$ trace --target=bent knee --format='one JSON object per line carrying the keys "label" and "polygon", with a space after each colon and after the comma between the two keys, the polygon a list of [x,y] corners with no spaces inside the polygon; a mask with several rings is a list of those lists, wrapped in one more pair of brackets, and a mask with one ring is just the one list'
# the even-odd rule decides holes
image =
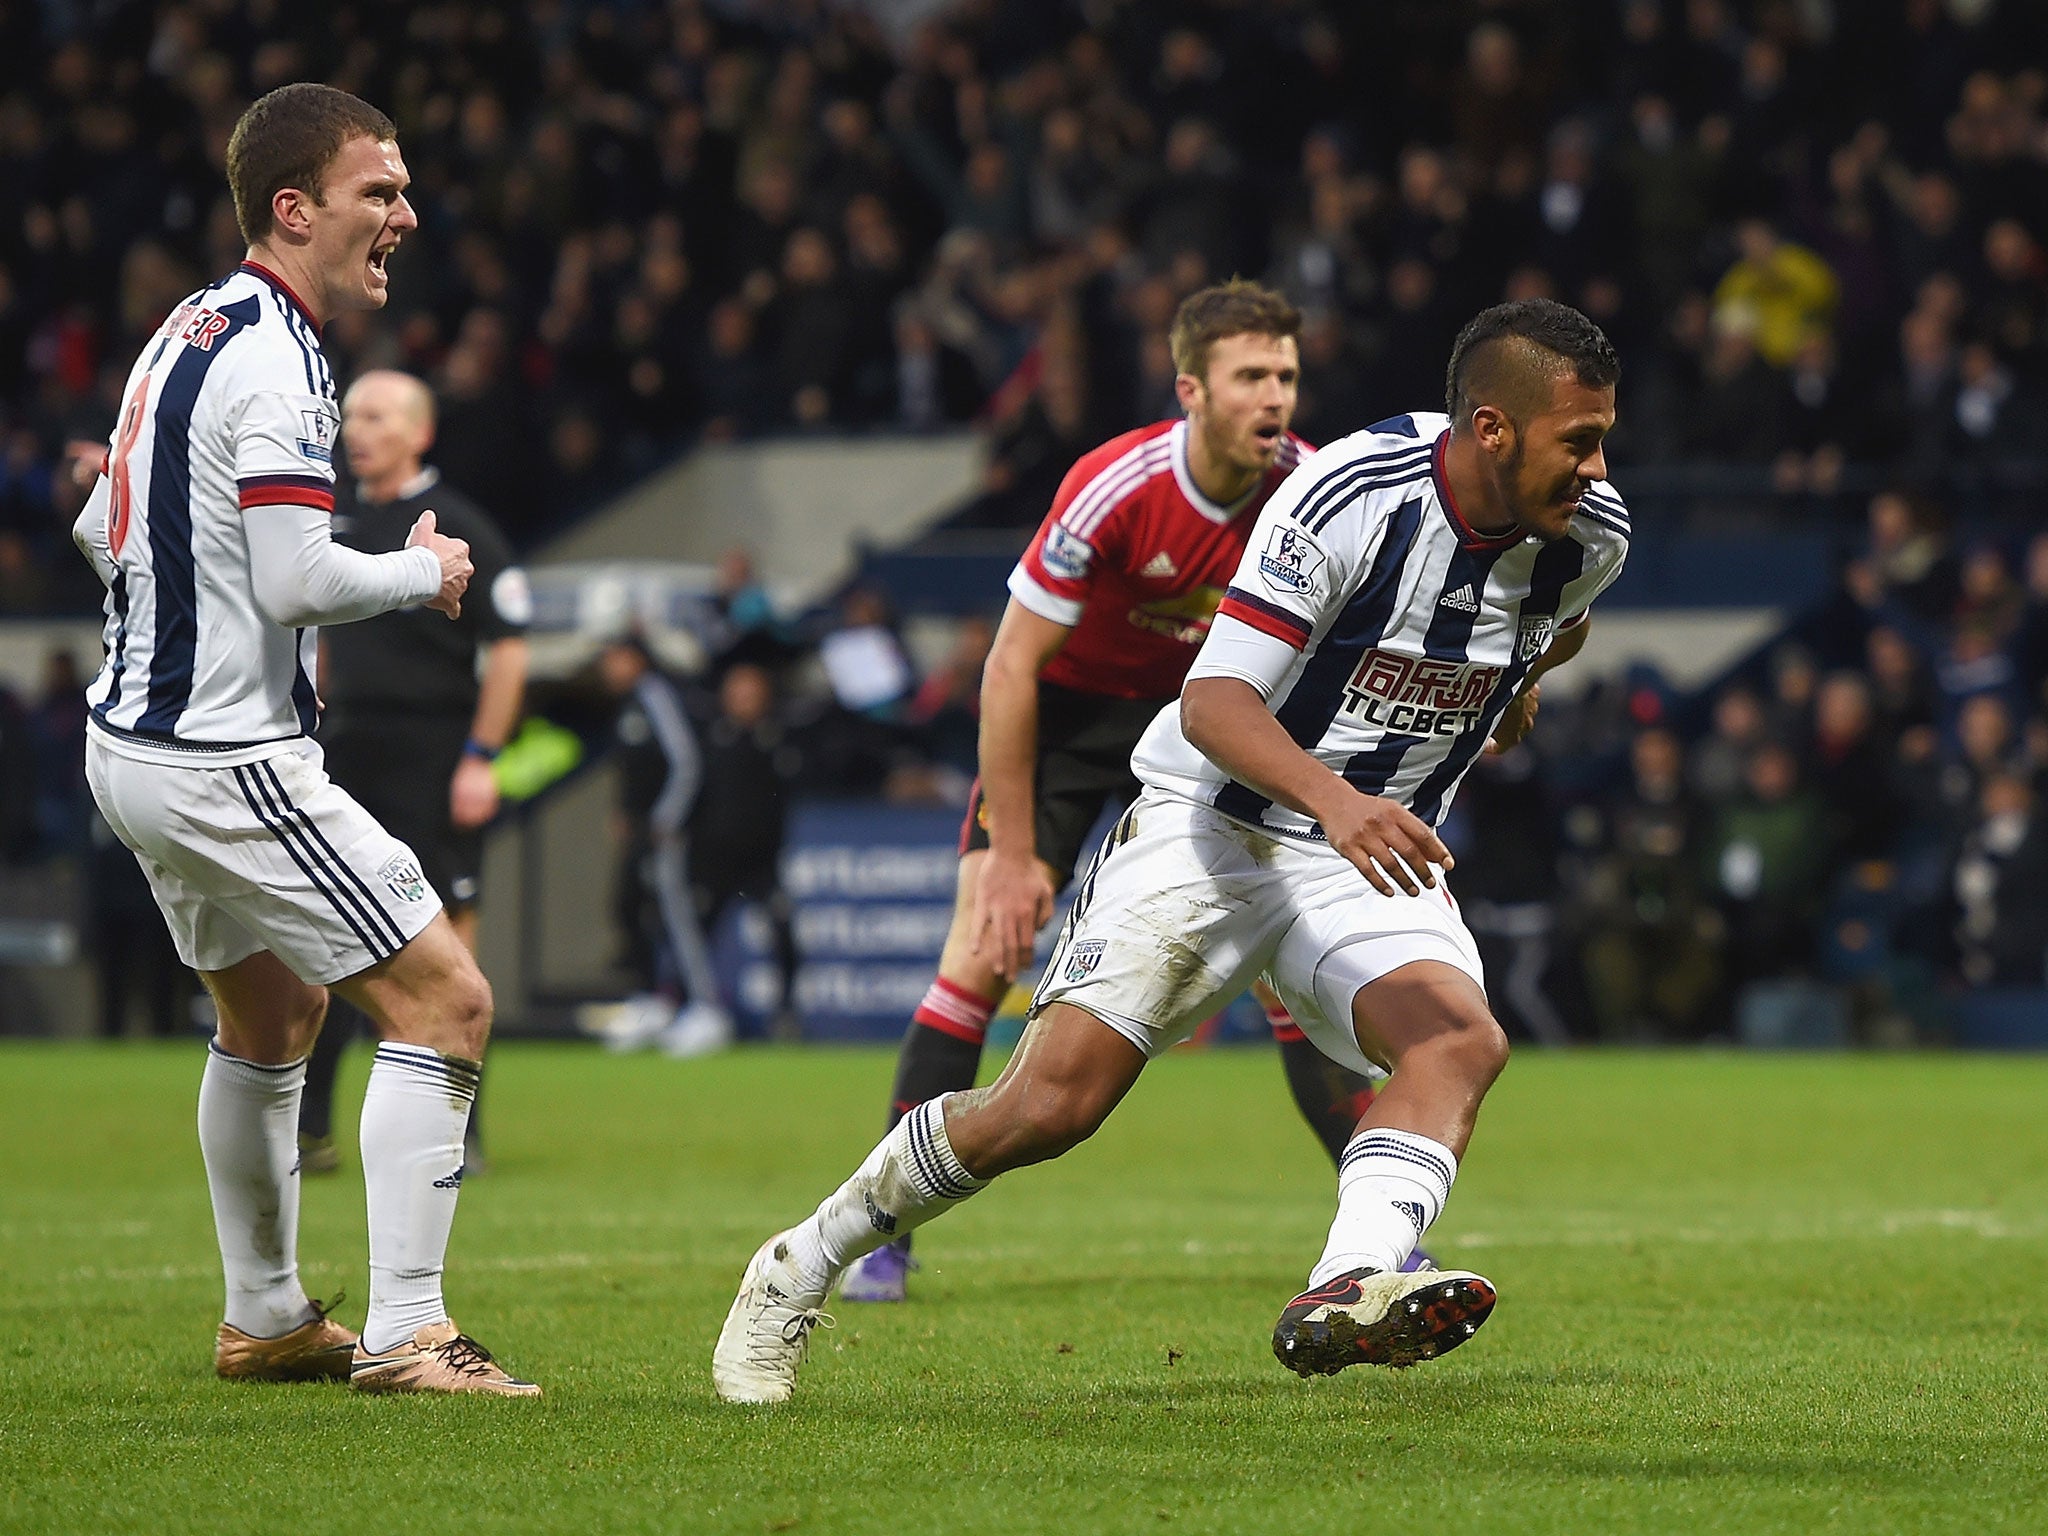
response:
{"label": "bent knee", "polygon": [[1505,1031],[1491,1013],[1477,1008],[1470,1012],[1460,1012],[1444,1019],[1439,1027],[1408,1049],[1396,1064],[1397,1068],[1427,1058],[1465,1078],[1488,1085],[1504,1070],[1512,1048]]}
{"label": "bent knee", "polygon": [[1476,1028],[1472,1049],[1487,1068],[1489,1079],[1497,1077],[1507,1064],[1512,1048],[1506,1032],[1498,1022],[1489,1016],[1482,1025]]}
{"label": "bent knee", "polygon": [[399,1002],[392,1010],[392,1037],[472,1060],[480,1060],[491,1031],[494,1004],[490,985],[479,969],[465,956],[463,962],[446,970]]}
{"label": "bent knee", "polygon": [[1445,1037],[1446,1046],[1469,1075],[1491,1083],[1505,1067],[1511,1052],[1511,1045],[1505,1030],[1489,1012],[1460,1019]]}
{"label": "bent knee", "polygon": [[311,1051],[323,1026],[328,1009],[329,994],[325,986],[303,985],[288,1005],[284,1022],[286,1055],[293,1057],[305,1056]]}
{"label": "bent knee", "polygon": [[460,1042],[464,1054],[479,1058],[489,1037],[494,1016],[494,998],[489,982],[473,964],[450,985],[447,1003],[447,1017],[451,1032]]}

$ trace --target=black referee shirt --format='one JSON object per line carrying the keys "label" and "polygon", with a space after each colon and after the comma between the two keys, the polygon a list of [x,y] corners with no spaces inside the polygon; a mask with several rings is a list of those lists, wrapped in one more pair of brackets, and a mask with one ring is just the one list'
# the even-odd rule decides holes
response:
{"label": "black referee shirt", "polygon": [[434,510],[440,533],[468,541],[474,569],[457,621],[421,605],[322,630],[325,655],[322,693],[332,722],[360,715],[433,714],[466,731],[478,700],[477,654],[480,647],[524,633],[532,608],[527,583],[503,535],[476,504],[441,482],[437,472],[428,468],[397,501],[364,503],[351,489],[338,495],[333,524],[335,541],[370,554],[399,550],[422,511]]}

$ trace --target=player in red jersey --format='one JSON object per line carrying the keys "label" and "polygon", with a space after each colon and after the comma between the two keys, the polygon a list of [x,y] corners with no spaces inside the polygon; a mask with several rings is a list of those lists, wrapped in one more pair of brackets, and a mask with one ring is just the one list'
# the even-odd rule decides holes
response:
{"label": "player in red jersey", "polygon": [[[1174,701],[1238,563],[1260,509],[1309,447],[1287,431],[1297,398],[1299,314],[1284,298],[1251,282],[1235,281],[1191,294],[1176,314],[1170,337],[1184,417],[1127,432],[1083,456],[1065,476],[1046,519],[1009,578],[1009,600],[983,675],[980,770],[963,827],[955,912],[937,974],[902,1043],[889,1125],[926,1100],[974,1085],[988,1021],[1033,947],[1104,806],[1136,797],[1130,753],[1158,710]],[[1372,1097],[1372,1082],[1324,1058],[1261,987],[1294,1098],[1334,1160],[1342,1153]],[[845,1277],[841,1295],[849,1300],[901,1301],[908,1264],[908,1239],[864,1257]]]}

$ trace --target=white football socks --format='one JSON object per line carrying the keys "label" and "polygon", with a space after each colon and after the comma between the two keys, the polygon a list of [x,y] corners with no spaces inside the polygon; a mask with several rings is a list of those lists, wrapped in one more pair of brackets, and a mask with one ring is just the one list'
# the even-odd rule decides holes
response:
{"label": "white football socks", "polygon": [[821,1297],[850,1263],[961,1203],[989,1183],[969,1175],[954,1153],[946,1132],[943,1107],[950,1093],[914,1107],[878,1144],[856,1173],[790,1234],[788,1263],[797,1279]]}
{"label": "white football socks", "polygon": [[261,1065],[227,1054],[216,1040],[210,1044],[198,1100],[198,1126],[226,1283],[225,1322],[254,1338],[276,1338],[316,1317],[298,1275],[296,1245],[299,1210],[297,1122],[306,1069],[304,1059],[280,1066]]}
{"label": "white football socks", "polygon": [[419,1046],[386,1041],[376,1050],[360,1122],[360,1144],[366,1187],[369,1226],[370,1300],[361,1343],[367,1352],[380,1353],[408,1340],[421,1328],[448,1318],[440,1283],[462,1175],[464,1129],[480,1078],[480,1063]]}
{"label": "white football socks", "polygon": [[1322,1257],[1310,1275],[1309,1289],[1354,1269],[1369,1268],[1386,1274],[1399,1270],[1441,1211],[1457,1174],[1457,1159],[1448,1147],[1423,1136],[1401,1130],[1372,1128],[1363,1130],[1350,1142],[1340,1163],[1338,1210]]}

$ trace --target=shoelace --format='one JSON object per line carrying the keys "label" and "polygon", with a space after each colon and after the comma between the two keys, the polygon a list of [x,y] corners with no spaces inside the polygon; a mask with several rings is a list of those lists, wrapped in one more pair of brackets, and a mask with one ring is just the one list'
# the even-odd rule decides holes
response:
{"label": "shoelace", "polygon": [[316,1320],[324,1320],[340,1307],[347,1297],[345,1289],[338,1289],[332,1300],[322,1301],[316,1298],[309,1298],[309,1304],[316,1313]]}
{"label": "shoelace", "polygon": [[459,1334],[438,1350],[445,1364],[452,1370],[460,1374],[479,1374],[495,1361],[488,1350],[466,1335]]}
{"label": "shoelace", "polygon": [[[810,1334],[819,1327],[836,1328],[836,1317],[816,1309],[804,1309],[772,1305],[764,1311],[761,1321],[764,1326],[752,1331],[749,1361],[754,1367],[770,1370],[792,1369],[806,1354]],[[777,1328],[772,1325],[770,1313],[782,1310],[788,1314]]]}

